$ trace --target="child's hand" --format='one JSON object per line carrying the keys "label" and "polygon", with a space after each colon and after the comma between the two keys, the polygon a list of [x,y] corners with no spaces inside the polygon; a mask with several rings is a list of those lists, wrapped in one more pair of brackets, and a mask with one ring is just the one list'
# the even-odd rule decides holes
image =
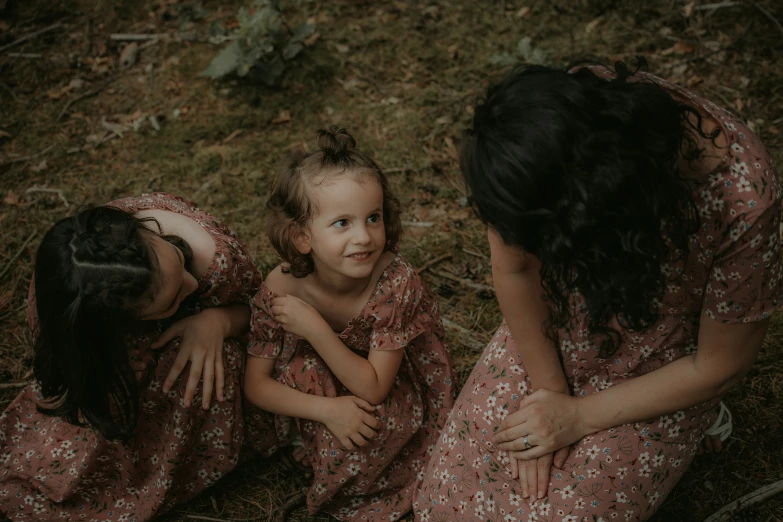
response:
{"label": "child's hand", "polygon": [[376,430],[381,427],[380,421],[374,417],[375,407],[363,399],[353,396],[345,396],[332,399],[324,415],[323,423],[340,442],[345,449],[352,450],[355,446],[362,447],[366,445],[368,440],[376,436]]}
{"label": "child's hand", "polygon": [[223,401],[224,371],[222,356],[223,344],[227,325],[218,308],[211,308],[181,320],[169,327],[150,347],[154,349],[162,347],[174,339],[181,338],[178,355],[163,385],[163,392],[168,392],[189,361],[191,362],[190,372],[183,398],[186,406],[191,405],[200,377],[203,377],[202,407],[207,410],[210,405],[212,390],[215,389],[217,400]]}
{"label": "child's hand", "polygon": [[276,321],[280,323],[286,331],[293,334],[306,339],[309,341],[319,329],[328,326],[318,311],[306,302],[294,296],[288,295],[287,296],[275,298],[272,302],[272,313]]}

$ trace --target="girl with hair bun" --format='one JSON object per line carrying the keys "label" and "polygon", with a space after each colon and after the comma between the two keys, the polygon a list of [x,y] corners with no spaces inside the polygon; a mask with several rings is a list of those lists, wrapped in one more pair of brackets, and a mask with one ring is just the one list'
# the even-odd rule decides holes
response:
{"label": "girl with hair bun", "polygon": [[355,141],[343,128],[318,131],[318,150],[295,161],[281,175],[268,202],[267,233],[283,263],[271,272],[252,301],[251,336],[244,391],[251,403],[276,415],[277,434],[283,444],[297,445],[293,458],[315,470],[315,480],[306,498],[311,513],[322,510],[341,520],[397,520],[411,508],[412,497],[455,395],[455,379],[436,300],[408,262],[396,251],[401,231],[399,202],[390,192],[385,175],[374,161],[355,148]]}

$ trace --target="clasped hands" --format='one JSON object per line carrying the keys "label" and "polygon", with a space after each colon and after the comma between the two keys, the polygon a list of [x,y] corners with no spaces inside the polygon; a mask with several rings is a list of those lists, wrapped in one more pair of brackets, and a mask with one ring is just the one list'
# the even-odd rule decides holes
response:
{"label": "clasped hands", "polygon": [[580,400],[567,394],[543,390],[539,390],[521,400],[518,411],[510,415],[502,421],[493,437],[493,441],[498,449],[508,451],[512,476],[520,479],[523,497],[543,498],[546,492],[552,465],[561,469],[569,455],[570,445],[594,431],[585,421]]}

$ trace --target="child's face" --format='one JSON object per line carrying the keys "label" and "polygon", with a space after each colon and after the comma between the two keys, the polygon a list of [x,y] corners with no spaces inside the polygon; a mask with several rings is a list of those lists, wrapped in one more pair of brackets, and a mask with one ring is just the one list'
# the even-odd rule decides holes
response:
{"label": "child's face", "polygon": [[326,269],[351,278],[362,278],[369,277],[384,250],[386,239],[383,218],[383,193],[379,182],[371,174],[346,172],[335,177],[328,177],[323,182],[308,188],[317,213],[310,223],[303,240],[305,248],[312,254],[317,270]]}

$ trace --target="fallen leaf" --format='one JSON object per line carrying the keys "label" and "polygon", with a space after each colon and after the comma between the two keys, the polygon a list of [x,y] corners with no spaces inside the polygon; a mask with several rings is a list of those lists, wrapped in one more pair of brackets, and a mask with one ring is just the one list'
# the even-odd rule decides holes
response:
{"label": "fallen leaf", "polygon": [[13,191],[9,190],[8,190],[6,196],[3,201],[5,204],[13,206],[18,206],[19,202],[19,197]]}
{"label": "fallen leaf", "polygon": [[589,22],[585,27],[585,34],[589,34],[596,29],[595,28],[599,25],[603,18],[599,17]]}
{"label": "fallen leaf", "polygon": [[531,11],[530,7],[525,6],[525,7],[520,8],[516,15],[517,18],[524,18],[529,15]]}
{"label": "fallen leaf", "polygon": [[1,296],[0,297],[0,311],[1,311],[6,308],[8,304],[13,296],[13,288],[6,292]]}
{"label": "fallen leaf", "polygon": [[736,98],[735,102],[734,100],[734,105],[738,111],[742,111],[745,105],[742,99],[738,98]]}
{"label": "fallen leaf", "polygon": [[237,129],[227,136],[223,141],[224,145],[230,142],[242,133],[242,129]]}
{"label": "fallen leaf", "polygon": [[349,52],[350,48],[348,45],[340,44],[335,44],[335,46],[339,53],[345,54]]}
{"label": "fallen leaf", "polygon": [[452,138],[447,136],[443,139],[446,145],[446,152],[451,158],[455,160],[459,160],[459,155]]}
{"label": "fallen leaf", "polygon": [[321,36],[319,32],[315,32],[304,40],[303,42],[305,46],[309,47],[313,45],[320,37]]}
{"label": "fallen leaf", "polygon": [[777,135],[780,133],[780,130],[776,127],[772,125],[771,125],[766,129],[771,133]]}
{"label": "fallen leaf", "polygon": [[455,59],[459,56],[458,55],[459,44],[454,44],[450,46],[447,48],[448,55],[451,59]]}
{"label": "fallen leaf", "polygon": [[682,40],[680,40],[671,47],[660,52],[661,55],[666,56],[672,54],[687,54],[692,52],[696,49],[694,46]]}
{"label": "fallen leaf", "polygon": [[4,131],[0,130],[0,138],[11,138],[11,135],[8,133]]}
{"label": "fallen leaf", "polygon": [[683,7],[683,15],[687,18],[691,16],[696,3],[695,1],[691,1]]}
{"label": "fallen leaf", "polygon": [[695,75],[687,80],[686,84],[689,88],[702,82],[703,82],[703,78],[701,76]]}
{"label": "fallen leaf", "polygon": [[273,124],[281,124],[290,122],[292,118],[289,110],[281,110],[278,116],[274,119],[272,121]]}
{"label": "fallen leaf", "polygon": [[7,23],[1,20],[0,21],[0,29],[1,31],[5,31],[9,29],[9,27]]}
{"label": "fallen leaf", "polygon": [[41,162],[34,166],[30,167],[31,172],[40,172],[46,169],[48,165],[47,166],[47,162],[44,158]]}

